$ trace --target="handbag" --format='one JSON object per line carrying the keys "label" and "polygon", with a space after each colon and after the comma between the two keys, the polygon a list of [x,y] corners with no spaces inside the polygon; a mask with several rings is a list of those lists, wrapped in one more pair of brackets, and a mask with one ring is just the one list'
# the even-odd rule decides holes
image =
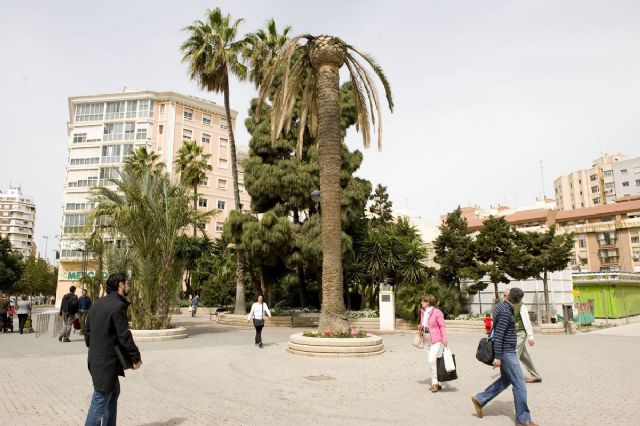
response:
{"label": "handbag", "polygon": [[81,328],[81,324],[79,318],[75,318],[73,324],[74,331],[75,330],[80,330]]}
{"label": "handbag", "polygon": [[444,365],[446,372],[450,372],[455,371],[456,367],[455,366],[455,362],[452,351],[447,347],[449,346],[445,346],[443,353]]}
{"label": "handbag", "polygon": [[412,340],[412,345],[418,348],[419,349],[423,349],[425,345],[425,340],[421,332],[418,331],[414,336]]}
{"label": "handbag", "polygon": [[491,337],[485,337],[480,340],[477,348],[476,355],[476,359],[484,364],[492,366],[495,358],[494,348],[493,345],[493,341]]}
{"label": "handbag", "polygon": [[[438,382],[445,382],[455,380],[457,379],[457,370],[455,369],[451,371],[447,371],[445,367],[445,361],[444,356],[437,358],[437,376]],[[455,367],[455,355],[451,354],[452,359],[454,364],[454,369]]]}

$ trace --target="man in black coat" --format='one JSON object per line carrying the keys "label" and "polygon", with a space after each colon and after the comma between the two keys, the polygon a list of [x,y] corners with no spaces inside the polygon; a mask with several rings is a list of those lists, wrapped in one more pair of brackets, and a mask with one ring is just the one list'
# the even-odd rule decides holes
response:
{"label": "man in black coat", "polygon": [[[120,392],[120,388],[118,376],[124,376],[124,368],[138,369],[142,364],[140,352],[134,342],[128,326],[127,310],[129,303],[126,298],[129,292],[129,287],[125,273],[118,272],[110,275],[107,281],[107,295],[94,303],[88,313],[85,330],[85,341],[88,348],[88,366],[94,386],[94,391],[85,426],[107,426],[116,425],[117,409],[117,401]],[[121,354],[122,360],[118,356],[117,352]]]}
{"label": "man in black coat", "polygon": [[75,318],[75,316],[78,312],[79,307],[78,298],[75,294],[76,289],[75,285],[70,287],[70,292],[65,295],[62,300],[59,314],[63,319],[63,326],[58,338],[59,341],[70,342],[70,335]]}

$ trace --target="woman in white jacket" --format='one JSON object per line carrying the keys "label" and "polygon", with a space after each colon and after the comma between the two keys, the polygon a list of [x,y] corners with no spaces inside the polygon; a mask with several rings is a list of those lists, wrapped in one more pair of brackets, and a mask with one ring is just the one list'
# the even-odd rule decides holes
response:
{"label": "woman in white jacket", "polygon": [[267,304],[263,302],[263,296],[259,294],[257,302],[253,304],[250,312],[247,318],[247,323],[253,319],[253,323],[256,331],[255,338],[255,345],[260,348],[263,348],[263,345],[261,336],[261,332],[264,326],[264,322],[265,314],[271,317]]}

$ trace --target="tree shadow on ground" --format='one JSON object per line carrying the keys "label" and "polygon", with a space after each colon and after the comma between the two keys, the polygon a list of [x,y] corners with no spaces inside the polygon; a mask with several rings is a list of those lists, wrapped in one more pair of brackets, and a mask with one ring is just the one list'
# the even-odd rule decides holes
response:
{"label": "tree shadow on ground", "polygon": [[[492,401],[483,407],[483,417],[497,417],[502,416],[507,417],[515,423],[515,408],[514,403],[511,399],[511,401]],[[470,402],[470,407],[473,411],[473,405]]]}
{"label": "tree shadow on ground", "polygon": [[163,422],[162,421],[158,422],[145,423],[138,426],[174,426],[179,425],[185,422],[188,419],[181,417],[176,417]]}

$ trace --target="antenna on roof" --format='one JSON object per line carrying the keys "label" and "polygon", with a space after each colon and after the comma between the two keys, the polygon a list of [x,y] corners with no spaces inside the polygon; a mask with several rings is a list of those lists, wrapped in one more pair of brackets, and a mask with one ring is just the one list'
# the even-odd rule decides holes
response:
{"label": "antenna on roof", "polygon": [[542,200],[545,200],[546,198],[544,182],[543,162],[541,159],[539,163],[540,167],[541,182],[542,196]]}

